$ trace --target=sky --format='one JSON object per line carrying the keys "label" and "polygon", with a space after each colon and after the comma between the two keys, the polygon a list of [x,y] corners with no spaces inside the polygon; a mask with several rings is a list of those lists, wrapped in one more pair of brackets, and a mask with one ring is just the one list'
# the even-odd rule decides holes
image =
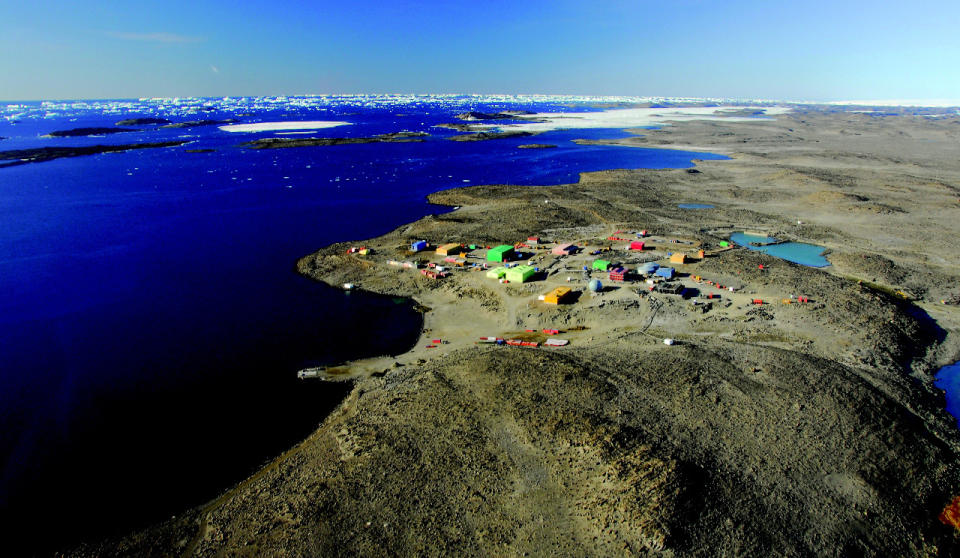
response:
{"label": "sky", "polygon": [[673,96],[826,101],[860,99],[960,99],[960,32],[960,1],[889,2],[885,1],[659,0],[525,1],[519,0],[426,1],[175,0],[149,1],[33,0],[0,2],[0,100],[12,100],[369,93],[460,93]]}

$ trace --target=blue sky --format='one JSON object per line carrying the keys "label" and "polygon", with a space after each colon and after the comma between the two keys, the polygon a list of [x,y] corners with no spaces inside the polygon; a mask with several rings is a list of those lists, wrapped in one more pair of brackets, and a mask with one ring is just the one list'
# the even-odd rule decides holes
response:
{"label": "blue sky", "polygon": [[519,93],[624,95],[705,96],[819,100],[960,98],[960,31],[960,2],[786,2],[745,0],[515,1],[310,1],[49,1],[0,4],[0,100],[349,93]]}

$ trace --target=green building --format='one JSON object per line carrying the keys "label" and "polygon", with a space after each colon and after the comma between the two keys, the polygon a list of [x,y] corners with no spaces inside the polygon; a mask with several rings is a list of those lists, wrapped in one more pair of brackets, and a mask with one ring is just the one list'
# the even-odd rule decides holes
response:
{"label": "green building", "polygon": [[514,247],[509,245],[499,245],[487,251],[487,261],[494,262],[503,262],[508,261],[515,256]]}
{"label": "green building", "polygon": [[610,261],[599,259],[593,261],[592,270],[607,271],[611,264]]}
{"label": "green building", "polygon": [[522,283],[531,279],[536,272],[532,266],[524,265],[520,265],[513,267],[506,270],[506,280],[512,283]]}
{"label": "green building", "polygon": [[506,275],[507,269],[501,266],[488,270],[485,275],[489,278],[498,279],[502,278]]}

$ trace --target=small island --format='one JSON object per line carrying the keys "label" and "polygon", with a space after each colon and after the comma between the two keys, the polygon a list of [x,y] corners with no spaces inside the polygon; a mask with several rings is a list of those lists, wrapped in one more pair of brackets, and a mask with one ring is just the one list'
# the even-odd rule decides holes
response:
{"label": "small island", "polygon": [[517,110],[519,111],[503,111],[495,113],[488,113],[473,111],[457,114],[456,118],[469,121],[486,120],[494,120],[517,119],[525,115],[535,114],[530,111]]}
{"label": "small island", "polygon": [[116,126],[136,126],[145,125],[168,124],[172,121],[162,118],[144,117],[146,118],[136,118],[124,119],[116,122]]}
{"label": "small island", "polygon": [[444,123],[442,123],[434,126],[434,127],[454,130],[462,132],[473,132],[482,131],[490,129],[491,125],[477,124]]}
{"label": "small island", "polygon": [[421,142],[426,141],[422,138],[430,135],[424,132],[395,132],[369,137],[363,137],[349,138],[345,137],[335,138],[320,138],[316,137],[302,138],[263,138],[244,143],[239,145],[253,149],[268,149],[317,146],[327,146],[351,144],[384,143],[398,143]]}
{"label": "small island", "polygon": [[480,141],[511,138],[516,137],[523,137],[535,135],[533,132],[523,131],[502,131],[498,132],[486,131],[459,135],[445,138],[452,141]]}
{"label": "small island", "polygon": [[167,142],[141,143],[117,145],[101,145],[70,147],[47,147],[28,149],[0,151],[0,168],[9,167],[25,164],[44,162],[67,157],[74,157],[104,153],[128,151],[130,150],[167,147],[173,147],[183,145],[187,141],[171,141]]}
{"label": "small island", "polygon": [[538,144],[525,144],[517,146],[520,149],[546,149],[559,147],[554,144]]}
{"label": "small island", "polygon": [[83,127],[66,130],[60,130],[51,132],[41,137],[78,137],[98,135],[103,135],[128,132],[135,132],[140,130],[132,128],[116,127]]}

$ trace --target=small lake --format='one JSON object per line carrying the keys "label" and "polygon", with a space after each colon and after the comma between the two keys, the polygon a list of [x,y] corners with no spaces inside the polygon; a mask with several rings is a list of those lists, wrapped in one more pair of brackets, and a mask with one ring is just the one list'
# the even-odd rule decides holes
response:
{"label": "small lake", "polygon": [[810,267],[827,267],[831,263],[822,255],[825,249],[821,246],[806,243],[790,242],[775,244],[777,238],[758,235],[754,235],[738,232],[731,235],[730,240],[739,245],[749,249],[759,251],[784,260]]}
{"label": "small lake", "polygon": [[691,210],[710,209],[714,208],[715,206],[711,204],[695,203],[682,203],[678,204],[678,208],[683,209]]}
{"label": "small lake", "polygon": [[935,376],[935,385],[939,388],[944,390],[946,401],[946,410],[957,419],[960,428],[960,362],[945,366],[939,370]]}

